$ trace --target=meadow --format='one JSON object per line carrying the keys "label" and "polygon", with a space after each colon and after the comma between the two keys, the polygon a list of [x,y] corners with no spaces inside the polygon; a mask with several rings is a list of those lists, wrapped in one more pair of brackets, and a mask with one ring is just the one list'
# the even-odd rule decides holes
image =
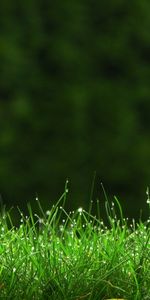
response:
{"label": "meadow", "polygon": [[[115,299],[138,300],[150,300],[150,218],[145,222],[139,221],[138,223],[133,220],[130,222],[124,218],[120,202],[115,196],[110,202],[105,193],[105,205],[108,221],[107,227],[100,215],[100,205],[97,199],[97,216],[92,215],[92,205],[91,203],[88,212],[81,207],[75,211],[67,212],[64,207],[68,191],[67,183],[66,182],[65,191],[56,204],[52,206],[50,210],[44,212],[38,197],[36,200],[39,208],[40,214],[34,214],[29,203],[28,208],[29,213],[26,217],[19,208],[20,220],[19,226],[14,226],[11,216],[11,211],[7,211],[2,208],[0,219],[0,299],[22,299],[26,300],[30,299],[73,300],[98,300]],[[150,210],[150,204],[149,189],[147,189],[147,205]]]}

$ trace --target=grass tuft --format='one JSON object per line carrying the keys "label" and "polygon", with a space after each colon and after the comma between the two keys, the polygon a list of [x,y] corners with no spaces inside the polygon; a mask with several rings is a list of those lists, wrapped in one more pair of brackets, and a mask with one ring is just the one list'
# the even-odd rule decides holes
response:
{"label": "grass tuft", "polygon": [[[67,212],[64,207],[68,191],[68,182],[66,182],[65,191],[56,204],[49,211],[44,212],[38,198],[36,198],[40,211],[40,215],[34,214],[29,203],[28,206],[29,216],[24,216],[18,207],[20,215],[20,224],[17,228],[13,224],[10,213],[3,210],[0,217],[0,299],[25,299],[78,300],[98,300],[109,299],[146,300],[150,299],[150,218],[144,222],[135,223],[134,219],[130,225],[124,217],[120,203],[115,196],[114,201],[110,203],[106,196],[105,206],[108,219],[110,225],[108,228],[100,218],[92,215],[92,209],[91,205],[88,212],[81,208],[75,211]],[[147,190],[147,194],[148,198],[147,202],[150,209],[149,190]],[[97,206],[98,216],[100,216],[99,209],[99,202],[97,199]],[[119,215],[116,214],[116,208]]]}

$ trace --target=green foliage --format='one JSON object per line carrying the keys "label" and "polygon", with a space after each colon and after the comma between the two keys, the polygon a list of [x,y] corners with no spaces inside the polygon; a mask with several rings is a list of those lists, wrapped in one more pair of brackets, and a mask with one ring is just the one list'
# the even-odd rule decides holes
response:
{"label": "green foliage", "polygon": [[128,2],[115,0],[104,3],[97,1],[75,1],[74,3],[57,1],[21,1],[20,3],[16,0],[11,3],[7,1],[1,1],[0,8],[0,25],[1,29],[0,42],[1,79],[0,84],[0,183],[1,194],[8,203],[24,201],[37,192],[45,203],[48,196],[55,200],[63,186],[67,174],[71,181],[72,199],[76,206],[81,202],[87,202],[89,192],[88,187],[95,169],[99,179],[112,188],[113,193],[119,193],[120,197],[127,199],[127,205],[132,216],[138,214],[145,191],[145,184],[149,184],[150,173],[149,166],[150,161],[149,152],[150,143],[149,138],[150,125],[149,120],[150,98],[149,80],[150,74],[149,63],[150,59],[149,50],[150,46],[149,25],[149,0]]}
{"label": "green foliage", "polygon": [[[28,215],[26,216],[19,210],[21,219],[18,227],[13,225],[10,212],[2,212],[0,219],[0,297],[10,299],[41,299],[62,300],[85,299],[90,300],[114,298],[119,298],[131,300],[147,300],[150,295],[149,279],[150,277],[150,263],[149,259],[150,251],[150,227],[149,229],[150,217],[145,223],[132,221],[130,225],[127,219],[123,218],[123,212],[119,202],[116,197],[114,202],[110,203],[106,195],[106,206],[107,216],[110,224],[108,228],[103,221],[89,212],[80,207],[75,211],[67,212],[64,207],[68,190],[66,183],[65,191],[61,198],[48,211],[44,212],[40,202],[37,197],[37,203],[39,207],[39,214],[34,214],[28,203]],[[119,219],[116,213],[119,208],[120,217]]]}

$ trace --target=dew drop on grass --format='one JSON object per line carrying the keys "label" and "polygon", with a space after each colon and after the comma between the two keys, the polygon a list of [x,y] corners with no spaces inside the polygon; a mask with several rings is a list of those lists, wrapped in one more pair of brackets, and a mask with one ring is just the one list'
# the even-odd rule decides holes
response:
{"label": "dew drop on grass", "polygon": [[46,215],[50,216],[48,215],[50,215],[50,211],[48,211],[50,210],[46,211]]}

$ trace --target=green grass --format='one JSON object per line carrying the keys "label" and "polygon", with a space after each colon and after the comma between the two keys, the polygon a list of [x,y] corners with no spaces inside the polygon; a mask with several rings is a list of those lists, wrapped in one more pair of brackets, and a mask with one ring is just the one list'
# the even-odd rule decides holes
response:
{"label": "green grass", "polygon": [[[40,209],[41,215],[39,216],[33,213],[30,205],[28,203],[29,216],[24,216],[20,209],[20,225],[17,227],[14,226],[9,212],[1,212],[0,225],[0,299],[22,299],[80,300],[99,300],[111,298],[121,298],[129,300],[150,300],[150,218],[144,222],[135,223],[134,219],[131,225],[127,220],[123,218],[123,214],[119,201],[115,197],[113,202],[109,203],[106,195],[106,201],[105,205],[109,223],[108,228],[100,218],[99,211],[99,204],[97,201],[97,217],[91,214],[91,206],[88,212],[81,208],[73,212],[67,213],[64,208],[64,204],[66,199],[67,189],[65,192],[56,204],[51,207],[50,211],[44,212],[38,199],[37,202]],[[148,205],[150,208],[149,192],[147,191],[148,201]],[[116,215],[116,209],[120,212]]]}

